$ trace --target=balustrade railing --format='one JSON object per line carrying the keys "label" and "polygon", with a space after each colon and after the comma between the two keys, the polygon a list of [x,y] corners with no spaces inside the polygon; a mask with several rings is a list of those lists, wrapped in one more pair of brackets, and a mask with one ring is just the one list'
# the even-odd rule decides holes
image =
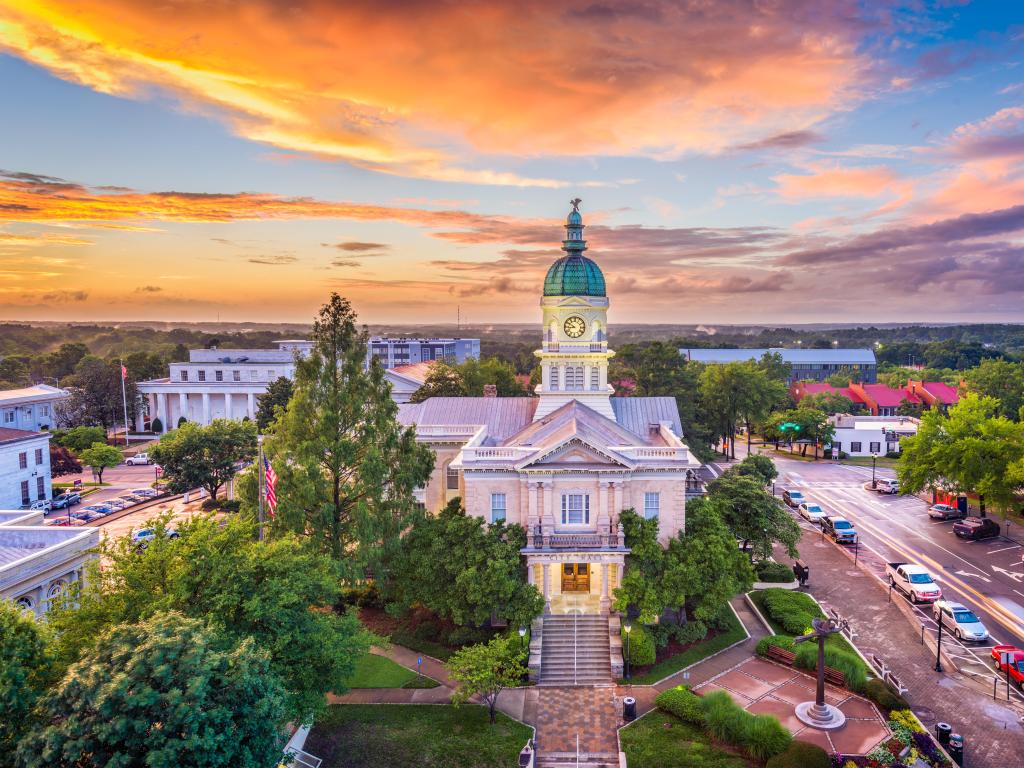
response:
{"label": "balustrade railing", "polygon": [[624,534],[621,524],[611,524],[604,530],[593,532],[557,532],[550,528],[542,525],[535,525],[530,538],[530,543],[534,549],[554,550],[559,549],[585,549],[620,548],[624,546]]}

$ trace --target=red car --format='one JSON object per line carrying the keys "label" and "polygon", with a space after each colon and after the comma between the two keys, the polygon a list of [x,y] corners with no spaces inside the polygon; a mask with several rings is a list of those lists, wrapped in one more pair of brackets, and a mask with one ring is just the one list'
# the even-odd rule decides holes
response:
{"label": "red car", "polygon": [[[1011,645],[997,645],[992,648],[991,653],[994,663],[995,669],[1000,672],[1006,672],[1009,665],[1009,675],[1023,690],[1024,688],[1024,651]],[[1010,664],[1006,664],[1002,663],[1002,656],[1008,653]]]}

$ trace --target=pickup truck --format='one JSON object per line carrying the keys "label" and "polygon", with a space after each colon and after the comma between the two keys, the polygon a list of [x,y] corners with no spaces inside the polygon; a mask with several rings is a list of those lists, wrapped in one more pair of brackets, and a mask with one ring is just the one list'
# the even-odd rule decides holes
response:
{"label": "pickup truck", "polygon": [[148,453],[139,453],[126,459],[125,464],[130,466],[143,465],[147,465],[151,463]]}
{"label": "pickup truck", "polygon": [[925,602],[930,603],[940,599],[942,595],[941,590],[924,567],[916,564],[903,562],[887,563],[886,572],[890,585],[902,593],[913,603]]}

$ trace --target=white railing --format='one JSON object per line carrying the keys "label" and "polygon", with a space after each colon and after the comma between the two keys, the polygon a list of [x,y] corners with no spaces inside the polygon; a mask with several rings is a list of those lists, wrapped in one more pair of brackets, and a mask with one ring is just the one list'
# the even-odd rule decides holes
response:
{"label": "white railing", "polygon": [[637,459],[669,460],[688,461],[688,449],[685,447],[646,447],[620,446],[613,449],[617,452],[627,457]]}
{"label": "white railing", "polygon": [[481,427],[478,425],[416,425],[416,434],[422,436],[473,436]]}
{"label": "white railing", "polygon": [[518,460],[526,457],[536,452],[537,448],[509,447],[463,447],[462,458],[463,464],[474,461],[513,460]]}

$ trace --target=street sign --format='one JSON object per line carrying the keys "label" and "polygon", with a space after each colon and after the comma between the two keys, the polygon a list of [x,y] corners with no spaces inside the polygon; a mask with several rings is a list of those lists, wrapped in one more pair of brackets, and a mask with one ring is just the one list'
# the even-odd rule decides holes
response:
{"label": "street sign", "polygon": [[76,488],[80,488],[82,484],[82,480],[80,478],[76,478],[73,482],[73,486]]}

